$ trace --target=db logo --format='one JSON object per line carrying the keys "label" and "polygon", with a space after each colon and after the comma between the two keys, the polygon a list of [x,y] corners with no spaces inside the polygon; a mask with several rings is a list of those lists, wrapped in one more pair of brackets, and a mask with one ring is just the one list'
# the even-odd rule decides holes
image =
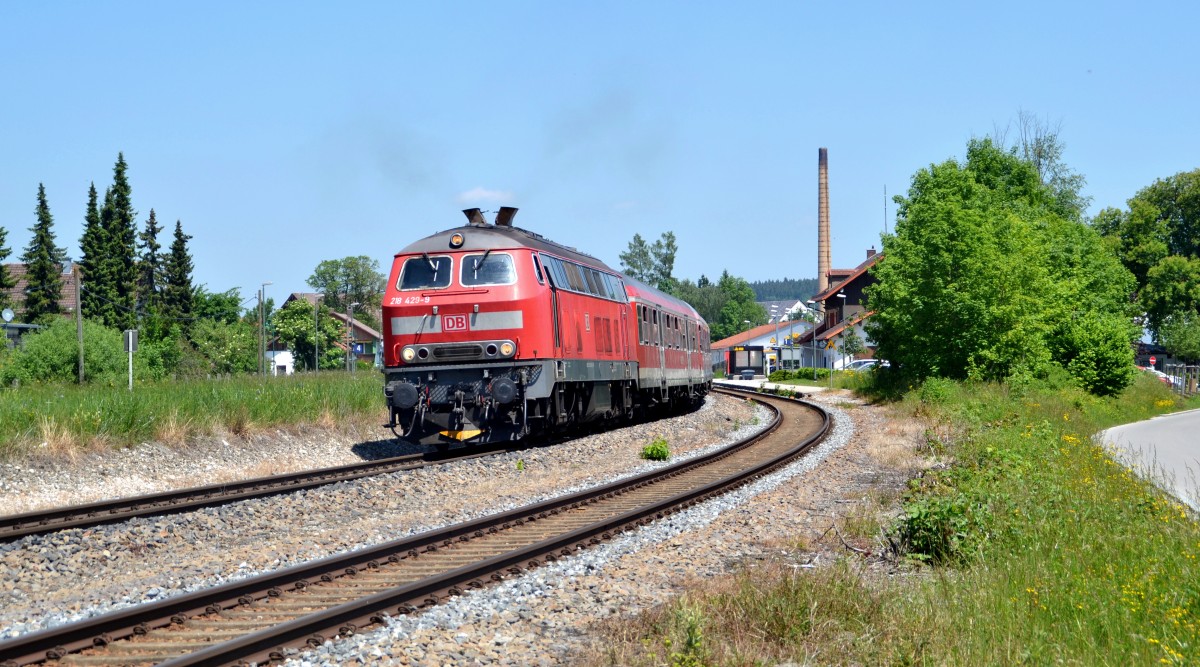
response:
{"label": "db logo", "polygon": [[442,330],[446,332],[461,331],[468,331],[468,317],[465,313],[458,315],[443,315]]}

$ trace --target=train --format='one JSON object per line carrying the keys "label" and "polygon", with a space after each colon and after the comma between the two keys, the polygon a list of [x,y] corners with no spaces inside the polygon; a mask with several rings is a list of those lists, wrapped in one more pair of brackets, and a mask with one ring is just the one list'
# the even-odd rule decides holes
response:
{"label": "train", "polygon": [[405,442],[437,445],[494,443],[635,419],[642,415],[686,409],[700,403],[712,387],[709,326],[696,310],[685,302],[615,270],[594,257],[513,225],[516,207],[501,207],[491,223],[479,208],[465,209],[467,223],[420,239],[396,253],[382,302],[384,395],[389,412],[388,427]]}

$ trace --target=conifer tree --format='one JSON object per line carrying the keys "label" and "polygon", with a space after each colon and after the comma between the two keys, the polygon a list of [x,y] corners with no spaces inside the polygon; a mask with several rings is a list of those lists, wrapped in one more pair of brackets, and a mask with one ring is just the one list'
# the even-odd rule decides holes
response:
{"label": "conifer tree", "polygon": [[190,325],[193,309],[193,298],[192,277],[193,263],[187,248],[187,243],[192,237],[183,233],[181,222],[177,220],[173,241],[164,263],[163,313],[168,320],[183,321]]}
{"label": "conifer tree", "polygon": [[44,185],[39,183],[38,200],[36,211],[37,221],[31,229],[33,236],[21,259],[27,266],[27,288],[25,296],[25,321],[30,322],[44,321],[61,312],[59,306],[63,283],[61,275],[62,265],[66,258],[65,252],[57,247],[52,227],[53,219],[48,206]]}
{"label": "conifer tree", "polygon": [[139,243],[137,294],[138,314],[147,317],[152,317],[160,313],[161,307],[161,294],[163,266],[163,257],[160,251],[161,245],[156,238],[161,230],[157,223],[155,210],[151,209],[144,230],[139,233]]}
{"label": "conifer tree", "polygon": [[[100,210],[98,206],[96,189],[93,182],[89,189],[84,231],[80,241],[81,257],[79,263],[82,273],[82,282],[81,305],[84,317],[102,320],[106,320],[108,302],[113,297],[108,289],[109,283],[104,273],[107,242],[106,231],[102,223]],[[106,202],[111,200],[111,194],[106,191]]]}
{"label": "conifer tree", "polygon": [[11,249],[6,246],[7,229],[0,227],[0,309],[6,308],[12,305],[8,292],[15,286],[15,279],[11,276],[3,265],[3,261],[8,258],[11,253]]}
{"label": "conifer tree", "polygon": [[114,167],[114,183],[106,195],[104,207],[101,212],[101,220],[105,230],[106,242],[106,252],[104,256],[104,272],[112,296],[107,315],[104,319],[106,326],[122,329],[132,328],[135,324],[137,271],[136,260],[136,213],[133,209],[131,199],[131,189],[126,176],[127,165],[121,152]]}

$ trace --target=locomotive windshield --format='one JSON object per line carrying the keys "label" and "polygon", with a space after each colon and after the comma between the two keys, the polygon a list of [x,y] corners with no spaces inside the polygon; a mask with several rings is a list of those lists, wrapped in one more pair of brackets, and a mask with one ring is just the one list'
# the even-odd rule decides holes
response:
{"label": "locomotive windshield", "polygon": [[460,281],[462,286],[499,285],[511,284],[516,282],[516,274],[511,256],[506,254],[496,254],[489,251],[482,254],[472,254],[462,257]]}
{"label": "locomotive windshield", "polygon": [[405,261],[400,280],[399,290],[409,290],[427,288],[441,288],[449,285],[451,276],[451,259],[445,256],[433,257],[423,255],[419,257],[413,257]]}

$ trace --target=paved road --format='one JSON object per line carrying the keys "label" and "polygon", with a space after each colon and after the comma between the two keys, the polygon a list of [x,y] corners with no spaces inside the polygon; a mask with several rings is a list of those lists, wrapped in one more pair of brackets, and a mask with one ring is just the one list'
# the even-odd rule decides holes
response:
{"label": "paved road", "polygon": [[1098,437],[1102,443],[1114,447],[1120,460],[1152,479],[1161,487],[1182,500],[1195,510],[1200,511],[1200,409],[1156,417],[1149,420],[1115,427],[1102,432]]}

